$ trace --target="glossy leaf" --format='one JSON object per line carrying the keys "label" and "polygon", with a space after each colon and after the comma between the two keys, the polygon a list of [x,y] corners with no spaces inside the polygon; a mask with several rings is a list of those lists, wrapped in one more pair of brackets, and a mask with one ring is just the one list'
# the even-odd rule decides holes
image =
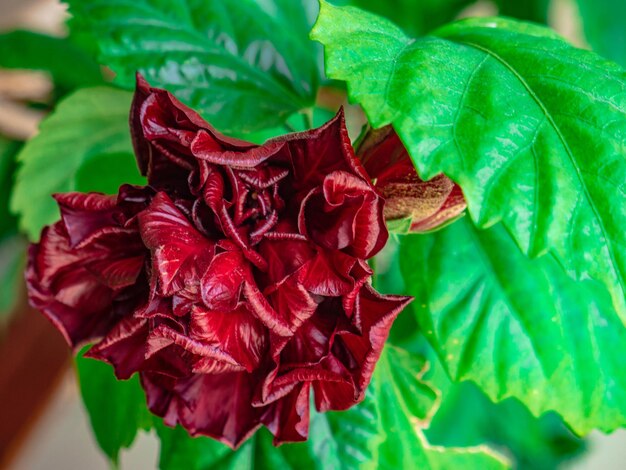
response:
{"label": "glossy leaf", "polygon": [[83,358],[81,353],[76,359],[77,372],[83,401],[89,416],[93,432],[100,447],[113,462],[117,463],[120,451],[131,446],[137,434],[140,429],[147,429],[151,426],[152,418],[147,409],[145,395],[140,387],[138,375],[126,381],[119,381],[114,377],[112,366],[91,359]]}
{"label": "glossy leaf", "polygon": [[182,428],[171,429],[158,425],[157,429],[162,442],[160,466],[163,470],[186,468],[192,470],[235,469],[239,470],[275,468],[305,470],[345,469],[412,468],[436,469],[459,468],[501,469],[507,467],[503,461],[483,449],[461,449],[431,448],[416,425],[426,426],[438,403],[438,392],[419,378],[426,365],[419,358],[389,346],[383,353],[365,401],[348,411],[314,414],[311,419],[310,437],[306,443],[285,444],[277,448],[271,445],[271,435],[263,429],[234,453],[224,445],[205,438],[190,438]]}
{"label": "glossy leaf", "polygon": [[135,71],[140,71],[152,85],[167,88],[183,101],[195,108],[221,130],[231,132],[250,132],[279,125],[296,111],[313,105],[320,76],[317,45],[308,39],[308,33],[317,12],[317,3],[307,0],[231,0],[198,2],[190,0],[139,0],[132,2],[121,0],[69,0],[70,11],[74,16],[70,23],[73,34],[96,44],[99,51],[99,60],[114,70],[117,83],[126,88],[133,88]]}
{"label": "glossy leaf", "polygon": [[522,470],[553,469],[584,451],[584,441],[575,437],[556,414],[552,413],[536,418],[516,399],[508,399],[498,404],[491,402],[476,385],[470,382],[454,385],[444,394],[442,404],[426,433],[429,441],[436,445],[452,447],[464,447],[488,444],[505,454],[511,455],[515,463],[515,468]]}
{"label": "glossy leaf", "polygon": [[620,0],[578,0],[578,6],[581,14],[584,32],[586,38],[589,43],[596,52],[626,67],[626,3]]}
{"label": "glossy leaf", "polygon": [[56,84],[71,88],[82,86],[91,86],[101,84],[103,80],[99,65],[86,53],[67,39],[55,37],[30,31],[16,30],[0,34],[0,68],[40,70],[50,73]]}
{"label": "glossy leaf", "polygon": [[25,243],[20,236],[4,237],[0,243],[0,286],[3,286],[0,290],[0,327],[4,318],[8,318],[16,306],[23,288],[23,271],[25,260]]}
{"label": "glossy leaf", "polygon": [[[114,194],[120,185],[128,182],[129,176],[134,174],[134,182],[141,182],[133,155],[128,125],[128,115],[131,97],[130,93],[104,87],[82,89],[65,98],[58,106],[55,112],[43,121],[39,134],[27,143],[17,157],[20,164],[11,203],[12,210],[19,215],[21,229],[25,231],[31,240],[37,240],[42,227],[55,221],[59,216],[57,206],[51,195],[55,193],[79,190],[99,190]],[[86,164],[103,168],[103,155],[115,155],[103,177],[109,182],[104,186],[100,172],[81,173],[81,167]]]}
{"label": "glossy leaf", "polygon": [[463,9],[475,2],[475,0],[388,0],[384,1],[376,0],[330,0],[337,5],[350,5],[360,8],[389,19],[404,30],[407,34],[417,36],[423,35],[442,25],[454,20]]}
{"label": "glossy leaf", "polygon": [[532,260],[524,257],[502,224],[486,230],[476,229],[468,219],[463,219],[440,231],[429,235],[404,237],[400,253],[401,265],[408,291],[417,298],[415,304],[420,326],[436,350],[451,377],[456,381],[474,380],[494,402],[515,396],[536,415],[552,410],[558,412],[577,433],[584,434],[595,428],[607,431],[626,425],[626,374],[623,367],[623,358],[626,353],[626,329],[614,309],[606,288],[594,280],[574,281],[564,273],[557,259],[551,254]]}
{"label": "glossy leaf", "polygon": [[327,71],[332,79],[346,80],[351,97],[363,106],[373,126],[377,127],[392,123],[407,147],[423,180],[442,172],[461,185],[472,219],[485,228],[501,220],[524,251],[533,257],[551,252],[575,279],[594,278],[609,286],[616,307],[626,322],[626,185],[626,161],[622,155],[626,146],[626,83],[622,69],[591,52],[575,49],[546,28],[499,18],[471,19],[455,23],[436,31],[434,36],[413,40],[388,21],[353,8],[337,8],[322,2],[322,10],[312,35],[326,46]]}
{"label": "glossy leaf", "polygon": [[380,360],[374,386],[381,416],[380,421],[387,434],[387,439],[380,449],[379,468],[405,468],[438,469],[461,468],[500,469],[508,468],[507,462],[485,448],[460,449],[454,448],[432,447],[428,444],[421,428],[427,427],[438,405],[439,392],[420,378],[427,369],[427,365],[408,353],[398,349],[387,348],[386,353]]}

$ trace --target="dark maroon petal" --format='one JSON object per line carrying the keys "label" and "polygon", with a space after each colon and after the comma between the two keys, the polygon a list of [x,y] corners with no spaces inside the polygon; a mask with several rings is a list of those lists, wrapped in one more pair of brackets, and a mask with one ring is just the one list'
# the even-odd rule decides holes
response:
{"label": "dark maroon petal", "polygon": [[315,253],[309,241],[295,230],[292,233],[277,231],[266,234],[263,240],[258,246],[258,251],[267,262],[268,268],[266,275],[268,285],[276,285],[281,283],[298,270],[309,260],[315,255]]}
{"label": "dark maroon petal", "polygon": [[101,230],[115,225],[115,216],[118,211],[115,198],[96,193],[67,193],[54,195],[60,209],[62,219],[66,227],[72,247],[77,245],[86,239],[91,235]]}
{"label": "dark maroon petal", "polygon": [[245,280],[252,282],[252,277],[247,264],[241,252],[237,251],[221,252],[215,256],[202,278],[201,285],[201,292],[202,298],[206,306],[210,309],[224,311],[234,310],[240,301],[243,284]]}
{"label": "dark maroon petal", "polygon": [[307,192],[321,184],[326,176],[335,171],[344,171],[359,177],[364,181],[369,182],[369,177],[356,157],[346,128],[343,110],[342,108],[333,119],[320,128],[283,136],[268,141],[267,145],[283,142],[287,143],[289,150],[289,158],[293,171],[293,184],[297,190]]}
{"label": "dark maroon petal", "polygon": [[386,243],[388,234],[384,224],[383,211],[383,201],[367,182],[348,173],[337,171],[326,176],[321,189],[313,190],[304,201],[299,216],[299,230],[321,246],[329,249],[342,250],[353,256],[366,259],[376,254]]}
{"label": "dark maroon petal", "polygon": [[271,431],[274,436],[274,445],[279,445],[286,442],[297,442],[306,440],[308,436],[310,409],[310,385],[304,382],[288,394],[270,405],[262,418],[263,424]]}
{"label": "dark maroon petal", "polygon": [[[106,334],[113,324],[132,309],[136,303],[123,288],[133,285],[137,279],[143,266],[144,250],[137,233],[90,220],[90,226],[99,228],[78,246],[73,248],[65,224],[60,222],[43,230],[40,244],[30,246],[26,277],[31,304],[45,313],[73,347]],[[137,287],[137,294],[141,296],[141,288]],[[107,224],[111,220],[105,216]]]}
{"label": "dark maroon petal", "polygon": [[[115,321],[107,314],[110,309],[113,299],[113,291],[99,282],[96,278],[83,268],[77,267],[62,275],[54,276],[59,284],[52,283],[47,279],[42,282],[42,278],[37,266],[41,253],[41,245],[31,245],[29,252],[29,261],[26,273],[26,279],[30,304],[42,312],[54,325],[61,332],[65,339],[72,347],[76,347],[106,333]],[[44,230],[41,240],[42,245],[49,249],[47,245],[55,242],[51,241],[59,237],[56,225]],[[58,250],[58,244],[55,244],[54,250]],[[70,250],[67,244],[65,250]]]}
{"label": "dark maroon petal", "polygon": [[314,294],[326,296],[340,296],[348,294],[355,287],[355,280],[351,274],[353,268],[358,260],[341,252],[331,252],[323,249],[318,251],[317,255],[299,272],[298,279],[302,286]]}
{"label": "dark maroon petal", "polygon": [[146,345],[149,329],[147,320],[142,318],[128,317],[119,322],[107,335],[104,339],[92,347],[84,356],[101,360],[110,364],[114,367],[115,373],[118,379],[127,379],[134,373],[140,370],[145,362],[146,350]]}
{"label": "dark maroon petal", "polygon": [[235,150],[226,150],[217,146],[215,135],[209,132],[201,131],[191,144],[191,151],[196,158],[218,165],[241,168],[252,168],[273,157],[280,153],[284,147],[283,142],[269,142],[262,146],[256,146],[243,142],[239,142],[235,145],[231,145]]}
{"label": "dark maroon petal", "polygon": [[149,183],[158,188],[171,188],[186,191],[187,178],[196,165],[191,149],[192,142],[201,134],[204,145],[213,149],[250,148],[251,144],[224,136],[215,130],[194,111],[184,105],[165,90],[153,88],[138,74],[135,94],[131,108],[130,118],[131,134],[138,164],[142,174],[147,175]]}
{"label": "dark maroon petal", "polygon": [[274,309],[255,283],[245,282],[243,292],[248,306],[250,310],[270,331],[279,336],[291,336],[292,330],[286,319]]}
{"label": "dark maroon petal", "polygon": [[364,389],[360,389],[354,381],[346,378],[349,377],[349,372],[346,366],[340,360],[333,356],[329,356],[324,359],[322,366],[325,370],[332,371],[333,376],[340,377],[344,380],[317,380],[313,382],[313,386],[316,410],[323,412],[332,410],[337,411],[346,410],[360,402],[364,397]]}
{"label": "dark maroon petal", "polygon": [[161,192],[156,195],[147,209],[139,215],[139,222],[141,235],[146,247],[152,251],[152,270],[158,281],[160,295],[170,295],[185,288],[190,283],[199,284],[202,275],[212,259],[214,250],[214,243],[207,239],[199,232],[193,226],[184,214],[178,209],[167,195]]}
{"label": "dark maroon petal", "polygon": [[166,324],[162,324],[151,330],[147,339],[147,346],[146,357],[150,358],[158,355],[161,351],[174,345],[188,353],[189,362],[192,372],[201,373],[218,373],[245,370],[245,366],[218,345],[209,344],[203,341],[197,341],[171,327]]}
{"label": "dark maroon petal", "polygon": [[290,331],[295,331],[298,327],[315,313],[319,302],[319,299],[306,290],[304,286],[298,282],[298,277],[294,275],[274,289],[270,289],[264,293],[277,315],[288,325]]}
{"label": "dark maroon petal", "polygon": [[[371,378],[375,365],[379,358],[393,322],[399,313],[412,301],[411,297],[384,295],[378,294],[370,285],[365,284],[360,291],[356,301],[354,315],[361,324],[362,334],[346,330],[338,332],[333,345],[333,355],[350,371],[361,399]],[[322,407],[317,409],[336,409],[331,399],[326,404],[329,408]],[[332,399],[335,394],[326,394]]]}
{"label": "dark maroon petal", "polygon": [[142,383],[147,395],[149,408],[157,415],[164,417],[165,424],[172,427],[179,423],[192,435],[207,435],[235,448],[251,435],[260,425],[260,420],[265,410],[251,405],[256,379],[245,371],[212,375],[206,374],[196,374],[184,379],[175,380],[152,373],[142,373]]}
{"label": "dark maroon petal", "polygon": [[235,310],[228,312],[213,311],[197,306],[192,311],[191,315],[189,337],[195,340],[214,347],[227,353],[250,372],[259,366],[268,350],[268,334],[262,323],[249,313],[245,307],[241,306]]}
{"label": "dark maroon petal", "polygon": [[331,304],[337,302],[325,302],[320,305],[315,315],[310,316],[297,330],[285,345],[280,353],[280,370],[286,370],[310,366],[314,367],[325,357],[330,353],[330,351],[338,320],[337,308],[332,308]]}

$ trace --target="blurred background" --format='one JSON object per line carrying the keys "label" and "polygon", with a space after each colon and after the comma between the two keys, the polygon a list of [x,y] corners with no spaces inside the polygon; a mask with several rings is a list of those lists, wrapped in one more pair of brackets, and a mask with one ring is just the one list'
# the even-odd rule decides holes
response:
{"label": "blurred background", "polygon": [[[41,64],[41,69],[52,73],[30,71],[18,69],[14,57],[29,53],[28,47],[14,49],[21,35],[33,33],[62,38],[66,35],[67,8],[56,0],[0,0],[0,468],[20,470],[59,469],[86,469],[95,470],[109,468],[109,462],[100,452],[95,442],[79,394],[68,349],[61,337],[43,317],[28,307],[25,300],[22,272],[25,260],[26,241],[17,231],[16,221],[9,211],[9,193],[15,170],[15,157],[23,142],[35,134],[40,121],[54,106],[57,101],[71,90],[71,70],[59,71],[49,64]],[[622,431],[609,436],[594,432],[588,440],[587,452],[561,466],[573,470],[595,469],[610,470],[626,469],[626,432]],[[578,46],[587,47],[577,4],[572,0],[556,0],[550,8],[548,20],[551,26]],[[152,469],[157,467],[158,444],[153,435],[143,433],[132,449],[122,454],[120,467],[130,469]],[[492,2],[479,2],[462,12],[461,16],[497,14],[497,9]],[[53,50],[46,60],[51,63],[60,59]],[[510,0],[517,5],[510,9],[524,8],[524,0]]]}

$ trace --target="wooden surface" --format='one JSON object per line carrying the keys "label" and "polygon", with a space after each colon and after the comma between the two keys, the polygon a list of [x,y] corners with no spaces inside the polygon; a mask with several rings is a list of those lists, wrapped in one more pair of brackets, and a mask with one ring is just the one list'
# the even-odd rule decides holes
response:
{"label": "wooden surface", "polygon": [[0,468],[5,468],[18,450],[48,403],[69,363],[70,351],[62,337],[44,316],[25,305],[12,319],[8,326],[1,332],[0,345]]}

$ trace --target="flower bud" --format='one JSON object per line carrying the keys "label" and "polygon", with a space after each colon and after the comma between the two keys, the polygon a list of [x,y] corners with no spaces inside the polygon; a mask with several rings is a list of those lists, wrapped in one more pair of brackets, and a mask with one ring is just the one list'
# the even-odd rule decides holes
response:
{"label": "flower bud", "polygon": [[442,173],[427,182],[420,178],[401,140],[390,125],[380,129],[369,131],[363,139],[358,151],[358,155],[367,172],[373,180],[376,188],[385,200],[384,216],[391,230],[416,233],[432,231],[461,216],[467,206],[460,187]]}

